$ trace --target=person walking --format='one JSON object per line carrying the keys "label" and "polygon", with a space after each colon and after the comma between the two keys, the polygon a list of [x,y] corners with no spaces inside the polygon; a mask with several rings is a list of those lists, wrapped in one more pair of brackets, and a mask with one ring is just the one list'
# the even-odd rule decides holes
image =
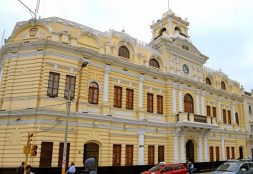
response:
{"label": "person walking", "polygon": [[25,174],[34,174],[32,171],[31,173],[32,167],[31,165],[28,165],[24,168],[26,169]]}
{"label": "person walking", "polygon": [[96,169],[95,158],[89,158],[85,160],[85,172],[88,174],[97,174]]}
{"label": "person walking", "polygon": [[24,174],[24,167],[25,163],[23,161],[20,166],[16,169],[16,174]]}
{"label": "person walking", "polygon": [[192,174],[194,171],[194,164],[190,161],[189,160],[188,170],[190,174]]}
{"label": "person walking", "polygon": [[65,173],[68,174],[73,174],[77,171],[76,170],[74,163],[72,162],[67,172]]}

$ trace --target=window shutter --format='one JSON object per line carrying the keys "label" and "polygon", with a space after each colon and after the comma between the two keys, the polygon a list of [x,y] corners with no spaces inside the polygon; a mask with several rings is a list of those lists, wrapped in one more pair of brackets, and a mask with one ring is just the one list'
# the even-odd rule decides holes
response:
{"label": "window shutter", "polygon": [[48,86],[47,95],[50,97],[56,97],[58,96],[59,80],[60,75],[59,73],[51,72],[49,74]]}
{"label": "window shutter", "polygon": [[209,147],[210,157],[210,162],[213,162],[214,160],[214,155],[213,157],[214,153],[213,155],[214,151],[213,153],[213,147],[211,146]]}
{"label": "window shutter", "polygon": [[225,125],[227,122],[226,114],[226,110],[223,109],[223,121]]}

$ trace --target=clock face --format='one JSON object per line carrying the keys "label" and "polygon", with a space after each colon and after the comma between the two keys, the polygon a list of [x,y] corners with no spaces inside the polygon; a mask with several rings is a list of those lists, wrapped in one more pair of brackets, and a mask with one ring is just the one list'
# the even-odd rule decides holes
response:
{"label": "clock face", "polygon": [[188,65],[184,64],[183,64],[182,68],[184,73],[187,75],[189,74],[189,69]]}

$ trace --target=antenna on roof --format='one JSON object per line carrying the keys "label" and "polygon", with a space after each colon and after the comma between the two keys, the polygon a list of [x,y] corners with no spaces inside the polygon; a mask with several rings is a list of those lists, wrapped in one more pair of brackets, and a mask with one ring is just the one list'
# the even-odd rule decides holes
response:
{"label": "antenna on roof", "polygon": [[35,18],[37,18],[38,13],[40,4],[40,0],[37,0],[37,2],[35,10]]}
{"label": "antenna on roof", "polygon": [[40,2],[40,0],[37,0],[37,2],[36,6],[35,11],[33,11],[25,4],[20,0],[17,0],[26,8],[27,8],[32,18],[35,19],[37,18],[39,8]]}

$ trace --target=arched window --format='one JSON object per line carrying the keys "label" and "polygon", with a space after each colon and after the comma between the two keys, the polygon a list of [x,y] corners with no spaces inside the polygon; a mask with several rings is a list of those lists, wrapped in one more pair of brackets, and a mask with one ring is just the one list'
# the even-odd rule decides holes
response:
{"label": "arched window", "polygon": [[89,86],[89,93],[88,102],[91,104],[98,104],[99,91],[99,87],[97,83],[95,82],[91,82]]}
{"label": "arched window", "polygon": [[235,119],[238,126],[239,124],[239,117],[237,111],[235,114]]}
{"label": "arched window", "polygon": [[190,113],[194,113],[194,105],[192,96],[190,94],[186,94],[184,97],[184,111]]}
{"label": "arched window", "polygon": [[221,84],[221,89],[226,90],[226,86],[224,81],[222,81]]}
{"label": "arched window", "polygon": [[118,56],[124,57],[129,59],[130,58],[130,54],[128,48],[125,46],[121,46],[118,51]]}
{"label": "arched window", "polygon": [[208,78],[206,78],[206,84],[211,85],[211,80]]}
{"label": "arched window", "polygon": [[180,34],[181,33],[181,29],[177,26],[176,28],[175,26],[175,33],[177,30]]}
{"label": "arched window", "polygon": [[153,59],[150,59],[149,64],[149,66],[156,67],[156,68],[160,68],[160,66],[157,60]]}
{"label": "arched window", "polygon": [[160,36],[164,34],[162,33],[166,31],[166,28],[162,28],[159,33],[159,37]]}

